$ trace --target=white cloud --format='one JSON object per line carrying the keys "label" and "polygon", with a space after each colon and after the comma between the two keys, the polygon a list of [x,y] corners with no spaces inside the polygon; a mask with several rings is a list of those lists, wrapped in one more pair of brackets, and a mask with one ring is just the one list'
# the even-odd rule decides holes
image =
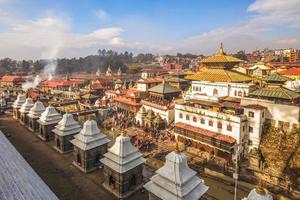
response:
{"label": "white cloud", "polygon": [[180,48],[184,49],[188,45],[193,52],[198,52],[201,50],[205,50],[200,53],[211,53],[217,49],[218,43],[223,42],[225,43],[225,47],[231,51],[236,51],[242,49],[249,50],[253,50],[257,48],[284,48],[289,47],[300,48],[299,41],[300,37],[296,38],[288,38],[288,36],[283,36],[286,38],[269,37],[265,35],[272,35],[271,33],[267,34],[262,34],[268,31],[270,32],[276,28],[285,29],[295,29],[299,32],[300,24],[300,0],[286,0],[282,1],[272,0],[256,0],[253,4],[249,5],[247,12],[253,12],[254,16],[250,18],[245,22],[232,27],[216,29],[193,36],[188,38]]}

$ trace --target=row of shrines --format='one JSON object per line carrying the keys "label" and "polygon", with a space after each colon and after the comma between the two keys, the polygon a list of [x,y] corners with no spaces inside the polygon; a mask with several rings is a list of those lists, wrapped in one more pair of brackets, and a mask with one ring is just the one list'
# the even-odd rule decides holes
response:
{"label": "row of shrines", "polygon": [[[62,117],[53,106],[49,106],[45,108],[42,102],[38,101],[34,102],[30,97],[26,99],[25,95],[19,95],[13,104],[13,117],[44,141],[54,140],[54,149],[61,153],[73,152],[74,159],[73,165],[86,173],[96,170],[100,165],[104,165],[104,176],[103,187],[120,199],[126,199],[143,187],[149,192],[149,200],[190,200],[207,199],[206,193],[208,189],[203,180],[198,177],[196,172],[188,167],[186,155],[180,152],[177,145],[177,149],[167,155],[165,163],[147,183],[143,185],[143,167],[145,160],[140,152],[132,145],[129,137],[124,132],[116,138],[115,143],[108,149],[108,144],[110,141],[107,136],[100,131],[95,120],[87,120],[82,126],[74,119],[72,114],[64,114]],[[245,200],[252,200],[261,199],[272,200],[272,196],[264,189],[259,187],[250,192],[248,196]]]}
{"label": "row of shrines", "polygon": [[82,129],[80,124],[74,119],[72,114],[64,114],[62,117],[53,106],[48,106],[46,109],[40,101],[33,102],[32,98],[27,98],[23,95],[19,95],[13,105],[13,117],[38,136],[41,140],[46,141],[54,140],[54,148],[61,153],[73,152],[74,158],[73,164],[85,173],[90,172],[96,169],[102,164],[104,168],[104,176],[103,187],[115,195],[118,199],[123,199],[127,198],[143,187],[149,192],[149,199],[153,200],[186,199],[196,200],[202,198],[208,189],[203,180],[198,177],[196,172],[189,168],[185,155],[177,150],[167,155],[165,165],[157,171],[157,174],[152,177],[144,186],[143,181],[143,167],[145,160],[137,148],[131,144],[130,137],[126,136],[124,132],[118,137],[112,147],[108,149],[108,144],[110,141],[107,136],[100,131],[95,120],[88,120],[84,123]]}

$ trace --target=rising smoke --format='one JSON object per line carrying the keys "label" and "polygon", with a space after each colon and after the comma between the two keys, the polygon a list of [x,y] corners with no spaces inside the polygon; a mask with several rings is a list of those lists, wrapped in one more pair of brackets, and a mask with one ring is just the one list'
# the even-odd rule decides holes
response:
{"label": "rising smoke", "polygon": [[36,88],[42,80],[52,80],[52,79],[55,74],[55,73],[57,66],[57,59],[59,52],[61,49],[63,45],[63,41],[62,39],[58,39],[56,44],[55,44],[52,46],[47,48],[47,50],[42,53],[41,58],[47,60],[47,64],[45,65],[43,69],[34,79],[35,80],[27,80],[22,86],[22,90],[25,91],[26,91],[31,88]]}

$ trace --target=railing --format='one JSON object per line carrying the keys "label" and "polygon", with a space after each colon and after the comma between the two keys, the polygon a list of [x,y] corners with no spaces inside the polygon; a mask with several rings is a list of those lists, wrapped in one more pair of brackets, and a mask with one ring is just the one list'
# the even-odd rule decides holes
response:
{"label": "railing", "polygon": [[212,137],[207,136],[200,133],[194,132],[190,130],[185,130],[187,129],[176,127],[175,125],[175,133],[194,139],[207,144],[210,145],[214,146],[221,149],[231,152],[232,151],[233,143],[232,145],[223,141],[218,140]]}

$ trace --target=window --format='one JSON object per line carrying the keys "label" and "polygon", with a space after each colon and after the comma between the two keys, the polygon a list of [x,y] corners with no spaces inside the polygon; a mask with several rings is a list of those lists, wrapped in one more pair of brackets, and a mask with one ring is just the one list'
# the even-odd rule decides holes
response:
{"label": "window", "polygon": [[249,110],[248,117],[249,117],[253,118],[254,116],[254,112],[250,111]]}
{"label": "window", "polygon": [[264,118],[264,112],[262,112],[262,118]]}
{"label": "window", "polygon": [[197,122],[197,119],[194,115],[193,120],[193,122]]}
{"label": "window", "polygon": [[189,115],[186,115],[186,120],[190,120],[190,119]]}
{"label": "window", "polygon": [[199,87],[199,91],[201,92],[201,87]]}
{"label": "window", "polygon": [[183,118],[183,114],[181,113],[179,113],[179,118],[183,119],[181,118]]}
{"label": "window", "polygon": [[253,143],[252,140],[249,140],[248,143],[249,146],[252,146]]}
{"label": "window", "polygon": [[222,122],[218,122],[217,127],[217,128],[222,129]]}
{"label": "window", "polygon": [[237,91],[235,90],[234,92],[234,96],[237,96]]}
{"label": "window", "polygon": [[218,91],[219,90],[215,89],[213,91],[213,96],[218,96]]}
{"label": "window", "polygon": [[249,126],[249,132],[252,133],[253,133],[253,127]]}
{"label": "window", "polygon": [[227,126],[227,131],[232,131],[232,127],[229,123]]}
{"label": "window", "polygon": [[205,121],[202,117],[201,120],[201,124],[205,124]]}
{"label": "window", "polygon": [[245,130],[245,126],[244,125],[242,129],[244,133]]}
{"label": "window", "polygon": [[242,91],[239,91],[238,94],[238,96],[242,96]]}
{"label": "window", "polygon": [[209,120],[209,126],[213,126],[213,121],[211,120]]}

